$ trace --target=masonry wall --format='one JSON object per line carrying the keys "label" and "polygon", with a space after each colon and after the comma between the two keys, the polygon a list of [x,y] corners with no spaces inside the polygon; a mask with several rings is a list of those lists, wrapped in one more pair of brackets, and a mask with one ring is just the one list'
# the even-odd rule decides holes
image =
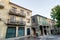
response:
{"label": "masonry wall", "polygon": [[[4,8],[2,9],[0,9],[0,19],[1,17],[0,24],[0,38],[5,38],[6,37],[7,25],[5,23],[8,21],[6,20],[10,18],[9,11],[12,7],[16,7],[18,11],[23,10],[24,10],[25,15],[26,13],[26,17],[24,18],[23,18],[26,23],[25,27],[25,32],[26,30],[25,35],[27,35],[27,29],[26,31],[27,28],[31,28],[31,18],[32,12],[27,10],[23,8],[21,8],[17,6],[10,4],[9,5],[10,0],[4,0],[0,1],[4,4]],[[15,16],[17,21],[21,20],[20,19],[20,17],[16,16]],[[30,23],[27,23],[27,19],[30,19]],[[29,17],[27,14],[27,13],[28,11],[30,15]],[[18,32],[16,35],[17,37]]]}

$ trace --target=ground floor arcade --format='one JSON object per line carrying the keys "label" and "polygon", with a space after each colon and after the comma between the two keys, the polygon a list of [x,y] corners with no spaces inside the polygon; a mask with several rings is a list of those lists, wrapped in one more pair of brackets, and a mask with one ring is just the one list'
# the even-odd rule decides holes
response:
{"label": "ground floor arcade", "polygon": [[43,26],[39,25],[41,26],[33,27],[32,28],[33,35],[51,35],[51,30],[49,26]]}

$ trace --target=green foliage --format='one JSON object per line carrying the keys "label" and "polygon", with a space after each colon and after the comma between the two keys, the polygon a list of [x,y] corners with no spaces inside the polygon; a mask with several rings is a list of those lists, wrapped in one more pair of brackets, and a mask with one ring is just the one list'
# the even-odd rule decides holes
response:
{"label": "green foliage", "polygon": [[52,7],[51,13],[51,17],[55,20],[57,20],[57,25],[56,23],[57,27],[60,27],[60,5],[55,6],[53,9]]}

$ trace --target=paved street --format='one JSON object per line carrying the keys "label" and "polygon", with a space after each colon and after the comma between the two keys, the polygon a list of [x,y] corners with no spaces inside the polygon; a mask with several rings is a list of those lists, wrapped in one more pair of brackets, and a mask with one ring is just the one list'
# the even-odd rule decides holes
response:
{"label": "paved street", "polygon": [[21,39],[23,38],[19,39],[20,40],[41,40],[37,38],[33,38],[29,37],[31,38],[25,38]]}
{"label": "paved street", "polygon": [[20,38],[14,39],[5,39],[8,40],[41,40],[39,38],[29,37],[30,38],[25,37],[24,38]]}
{"label": "paved street", "polygon": [[60,40],[60,36],[42,36],[38,37],[35,38],[33,37],[26,38],[14,39],[6,39],[9,40]]}
{"label": "paved street", "polygon": [[[32,38],[30,37],[30,38],[24,38],[24,39],[22,39],[22,40],[60,40],[60,36],[41,36],[37,38]],[[21,40],[21,39],[20,40]]]}

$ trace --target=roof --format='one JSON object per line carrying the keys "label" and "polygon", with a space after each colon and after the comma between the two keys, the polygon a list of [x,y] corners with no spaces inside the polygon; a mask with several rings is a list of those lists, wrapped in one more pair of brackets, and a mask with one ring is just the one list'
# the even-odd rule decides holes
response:
{"label": "roof", "polygon": [[38,16],[48,19],[48,18],[38,14],[37,14],[33,16]]}
{"label": "roof", "polygon": [[38,14],[35,15],[31,17],[38,16],[48,19],[52,21],[56,21],[55,20],[48,18]]}
{"label": "roof", "polygon": [[23,7],[11,2],[9,2],[9,3],[19,7],[32,12],[32,11],[28,9]]}

